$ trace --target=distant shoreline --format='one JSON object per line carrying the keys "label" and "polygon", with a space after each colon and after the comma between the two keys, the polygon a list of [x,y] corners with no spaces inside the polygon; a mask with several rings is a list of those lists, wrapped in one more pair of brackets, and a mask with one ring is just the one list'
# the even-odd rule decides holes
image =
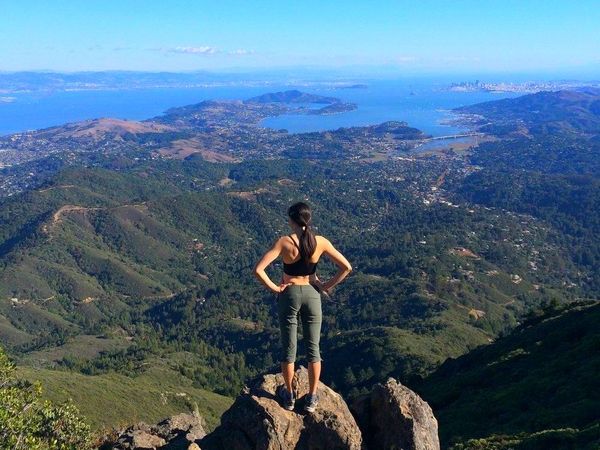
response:
{"label": "distant shoreline", "polygon": [[453,83],[445,89],[452,92],[485,92],[494,94],[513,93],[527,94],[545,91],[553,91],[592,87],[600,87],[600,81],[582,81],[572,80],[541,82],[536,82],[532,81],[519,83],[509,82],[496,82],[494,83],[477,81],[465,81],[457,83]]}
{"label": "distant shoreline", "polygon": [[[10,96],[15,97],[16,101],[0,103],[0,136],[61,125],[65,123],[104,117],[134,120],[145,120],[162,114],[169,108],[189,105],[207,100],[248,99],[265,93],[295,88],[314,94],[339,97],[342,102],[316,114],[285,115],[267,118],[260,125],[275,129],[285,129],[292,133],[334,130],[338,128],[376,124],[391,120],[405,121],[429,134],[436,135],[451,134],[458,131],[450,123],[441,123],[453,108],[467,104],[497,99],[497,94],[481,93],[452,93],[439,90],[439,85],[433,84],[416,85],[402,81],[392,82],[371,80],[367,89],[358,87],[340,88],[341,82],[324,86],[322,82],[315,82],[315,88],[306,89],[296,85],[247,84],[234,86],[221,84],[211,84],[209,88],[144,88],[140,86],[131,86],[127,88],[73,88],[69,90],[36,91]],[[344,82],[344,86],[357,85]]]}
{"label": "distant shoreline", "polygon": [[286,82],[272,81],[216,81],[214,82],[179,83],[129,84],[105,85],[104,84],[81,86],[65,85],[32,87],[26,88],[14,88],[6,87],[0,88],[0,95],[10,95],[63,92],[102,91],[136,90],[153,89],[199,89],[222,88],[266,88],[286,86],[294,87],[320,89],[367,89],[369,85],[363,84],[355,84],[346,82],[326,81],[290,81]]}

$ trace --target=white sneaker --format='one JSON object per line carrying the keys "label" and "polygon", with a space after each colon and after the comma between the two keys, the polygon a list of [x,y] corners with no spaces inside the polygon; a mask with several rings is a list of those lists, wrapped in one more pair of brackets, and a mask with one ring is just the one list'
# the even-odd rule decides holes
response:
{"label": "white sneaker", "polygon": [[311,395],[312,394],[307,394],[305,399],[305,403],[304,408],[306,411],[311,412],[311,413],[315,411],[318,405],[319,401],[318,395],[317,394]]}

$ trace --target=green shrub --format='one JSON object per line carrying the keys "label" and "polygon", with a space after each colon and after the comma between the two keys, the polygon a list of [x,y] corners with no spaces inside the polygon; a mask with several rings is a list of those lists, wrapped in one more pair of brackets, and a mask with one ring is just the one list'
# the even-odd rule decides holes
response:
{"label": "green shrub", "polygon": [[89,426],[79,415],[77,408],[71,403],[56,405],[41,399],[41,384],[17,379],[14,375],[15,367],[4,351],[0,347],[0,450],[8,449],[15,450],[57,449],[61,450],[90,448],[91,436]]}

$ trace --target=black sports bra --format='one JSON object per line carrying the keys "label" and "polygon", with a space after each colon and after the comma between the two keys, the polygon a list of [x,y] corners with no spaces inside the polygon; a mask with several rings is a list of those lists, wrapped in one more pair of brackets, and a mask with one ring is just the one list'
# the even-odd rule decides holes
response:
{"label": "black sports bra", "polygon": [[[315,273],[318,262],[316,263],[306,262],[300,255],[300,259],[292,263],[283,263],[283,270],[285,274],[293,276],[303,276],[310,275]],[[301,253],[300,248],[293,238],[289,235],[288,235],[294,244]]]}

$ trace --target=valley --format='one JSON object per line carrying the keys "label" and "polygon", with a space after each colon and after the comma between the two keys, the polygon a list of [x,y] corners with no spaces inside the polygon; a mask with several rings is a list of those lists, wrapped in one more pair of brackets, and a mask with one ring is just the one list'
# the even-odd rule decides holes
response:
{"label": "valley", "polygon": [[[389,121],[377,125],[295,134],[259,127],[262,118],[284,114],[324,114],[353,107],[333,98],[291,91],[236,101],[209,101],[169,110],[164,115],[141,122],[100,119],[0,138],[0,340],[27,379],[42,379],[50,398],[61,399],[97,382],[107,388],[98,401],[113,403],[118,396],[136,395],[139,406],[119,406],[110,417],[99,415],[90,397],[76,399],[97,429],[131,418],[154,420],[192,405],[181,398],[161,404],[155,397],[172,390],[157,385],[160,378],[186,386],[182,392],[200,403],[212,425],[249,378],[277,368],[278,331],[274,296],[257,284],[251,273],[255,262],[276,237],[287,231],[285,212],[291,202],[304,198],[313,208],[317,233],[328,236],[353,264],[354,273],[323,305],[323,381],[350,400],[370,391],[372,385],[391,376],[416,389],[439,410],[442,439],[457,445],[499,433],[532,433],[561,426],[561,420],[483,423],[469,431],[453,421],[454,413],[475,414],[475,406],[444,397],[434,385],[445,374],[452,383],[471,376],[453,368],[453,359],[478,364],[527,325],[537,312],[597,303],[600,298],[599,202],[597,105],[600,91],[543,93],[467,107],[456,112],[478,115],[474,126],[482,140],[454,151],[452,143],[431,153],[414,151],[430,136],[404,122]],[[334,266],[326,261],[318,273],[321,279],[334,273]],[[282,266],[276,262],[269,273],[276,278]],[[545,112],[530,117],[526,113],[534,108]],[[588,415],[575,425],[588,426]],[[130,386],[131,393],[110,386]]]}

